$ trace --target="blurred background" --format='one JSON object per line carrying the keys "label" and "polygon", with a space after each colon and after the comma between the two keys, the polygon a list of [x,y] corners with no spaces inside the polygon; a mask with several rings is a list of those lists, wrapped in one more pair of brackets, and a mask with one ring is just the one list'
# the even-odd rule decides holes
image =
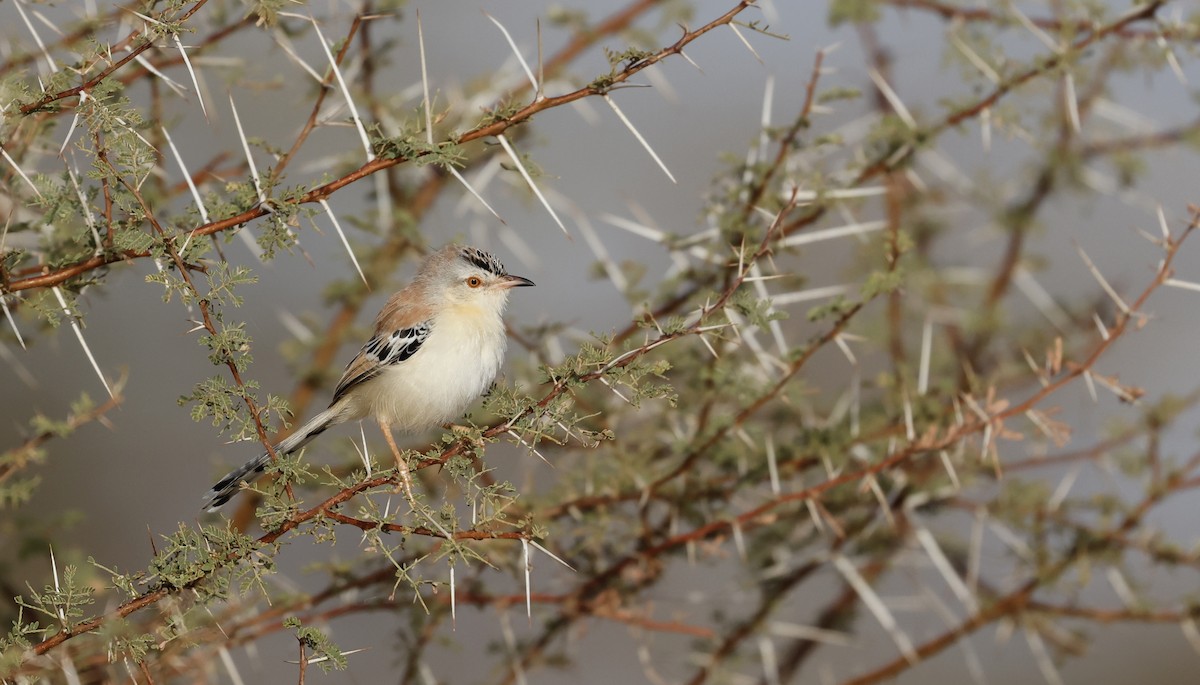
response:
{"label": "blurred background", "polygon": [[[822,86],[860,89],[864,97],[834,102],[812,117],[812,135],[835,134],[854,146],[877,115],[871,62],[876,49],[890,60],[887,83],[917,121],[934,121],[984,91],[949,34],[961,27],[930,2],[763,2],[747,14],[786,40],[723,26],[646,72],[611,96],[675,176],[671,181],[599,97],[542,113],[513,141],[541,172],[537,179],[573,236],[568,239],[512,170],[474,167],[467,174],[507,224],[496,221],[459,185],[442,194],[418,228],[429,247],[458,239],[490,250],[539,287],[515,293],[508,312],[516,331],[547,323],[564,327],[563,346],[575,344],[571,332],[613,333],[628,324],[634,307],[596,265],[601,258],[646,265],[642,286],[652,286],[672,264],[667,250],[618,224],[623,220],[687,237],[707,230],[707,204],[759,140],[762,125],[788,125],[802,104],[818,52],[824,51]],[[24,578],[38,588],[51,579],[48,553],[20,531],[53,532],[57,564],[97,562],[127,571],[146,567],[152,556],[151,539],[200,520],[200,496],[219,475],[256,454],[255,444],[229,444],[176,400],[214,370],[190,332],[194,325],[179,302],[163,303],[163,287],[146,281],[154,264],[114,265],[104,287],[87,289],[79,300],[87,342],[108,381],[125,378],[121,407],[48,447],[42,482],[26,507],[2,512],[0,570],[7,583]],[[1120,167],[1103,157],[1080,172],[1080,187],[1058,194],[1038,217],[1028,250],[1053,268],[1035,269],[1036,284],[1056,302],[1111,308],[1078,252],[1081,248],[1116,289],[1133,295],[1151,280],[1162,251],[1138,233],[1159,234],[1159,209],[1175,232],[1188,222],[1187,203],[1200,203],[1200,170],[1194,144],[1166,144],[1141,153],[1136,180],[1124,184]],[[479,94],[482,82],[526,78],[492,16],[504,25],[527,60],[536,65],[539,19],[543,51],[554,53],[570,36],[552,17],[577,12],[598,19],[626,3],[592,0],[585,2],[410,2],[372,22],[372,39],[397,45],[373,78],[397,109],[416,111],[421,101],[421,64],[414,10],[420,10],[430,88],[441,105]],[[1038,82],[996,108],[988,126],[976,118],[941,136],[913,167],[920,179],[959,198],[943,204],[940,220],[953,228],[935,256],[969,282],[997,262],[1007,240],[994,221],[996,208],[1030,192],[1032,170],[1044,154],[1043,125],[1051,106],[1021,110],[1033,101],[1053,102],[1058,81]],[[189,97],[166,97],[161,117],[184,160],[205,161],[215,149],[240,150],[229,100],[232,93],[246,136],[286,150],[310,113],[314,80],[261,31],[244,30],[194,59],[208,113],[202,113],[183,67],[167,74],[188,89]],[[335,230],[323,212],[298,226],[299,246],[262,265],[240,239],[223,245],[228,259],[252,267],[260,281],[240,290],[254,361],[248,374],[265,392],[287,396],[301,370],[286,348],[321,332],[330,315],[329,284],[358,279]],[[27,349],[0,323],[0,449],[20,443],[34,414],[63,417],[82,391],[102,400],[106,394],[70,327],[47,328],[26,308],[16,313]],[[696,661],[689,639],[648,633],[617,623],[593,622],[573,637],[572,665],[527,673],[527,682],[627,683],[686,681]],[[1117,136],[1181,130],[1196,141],[1196,42],[1173,42],[1173,61],[1113,76],[1087,126]],[[1196,390],[1194,355],[1200,293],[1167,287],[1151,300],[1152,319],[1105,357],[1100,370],[1146,390],[1149,399]],[[1178,624],[1090,624],[1087,654],[1058,664],[1066,683],[1193,682],[1199,657]],[[499,611],[460,607],[456,628],[443,624],[425,663],[435,682],[497,681],[495,649],[532,631],[521,606]],[[346,671],[309,677],[329,682],[392,682],[404,649],[394,637],[406,620],[403,610],[361,614],[333,622],[329,631],[345,649],[363,648]],[[679,568],[680,587],[657,587],[650,598],[670,615],[701,621],[742,601],[737,561],[727,540],[726,560]],[[361,163],[359,141],[336,92],[328,95],[330,124],[317,129],[286,175],[284,187],[335,177]],[[867,613],[858,615],[850,644],[824,646],[800,681],[841,683],[894,657],[897,648]],[[970,638],[985,682],[1035,682],[1048,677],[1018,627],[1000,625]],[[1016,18],[1080,14],[1074,2],[964,3],[978,12],[1012,13],[991,39],[1015,61],[1047,52],[1039,37]],[[294,682],[295,638],[283,631],[228,655],[246,682]],[[1076,427],[1073,445],[1092,444],[1126,408],[1108,395],[1095,403],[1081,383],[1058,397],[1062,420]],[[786,262],[813,287],[845,283],[860,243],[852,238],[815,245]],[[329,199],[360,259],[377,245],[369,183]],[[877,587],[918,644],[947,629],[927,599],[884,581]],[[496,446],[488,463],[523,489],[554,481],[572,460],[550,465],[517,448]],[[899,683],[957,683],[980,677],[956,647],[900,675]],[[274,583],[312,589],[304,566],[331,553],[305,541],[283,549]],[[1187,545],[1196,542],[1194,497],[1153,513],[1153,527]],[[283,10],[317,16],[328,42],[343,38],[355,11],[344,2],[315,2]],[[547,96],[572,90],[611,69],[602,49],[591,47],[569,70],[573,77],[544,84]],[[15,0],[0,7],[0,53],[7,57],[34,47]],[[681,33],[667,18],[689,16],[678,2],[637,21],[649,45],[668,45]],[[831,404],[850,368],[833,354],[804,380]],[[1141,582],[1164,597],[1197,596],[1197,574],[1148,572]],[[60,26],[87,10],[76,2],[21,5]],[[529,352],[513,344],[507,381],[528,386],[536,365]],[[294,51],[323,74],[327,61],[311,31],[295,37]],[[696,27],[731,9],[733,2],[692,2],[687,26]],[[554,592],[564,570],[545,559],[533,571],[534,592]],[[1101,469],[1078,475],[1077,492],[1127,488]],[[852,5],[879,14],[869,33],[831,19]],[[1190,455],[1195,449],[1193,411],[1163,451]],[[1200,259],[1194,245],[1184,248],[1175,267],[1179,279],[1200,281]],[[335,433],[307,458],[319,461],[359,436],[355,426]],[[1038,322],[1046,306],[1014,294],[1013,321]],[[1159,10],[1159,26],[1185,22],[1196,9],[1177,1]],[[755,660],[737,664],[728,682],[759,682],[763,666]],[[788,335],[802,335],[808,302],[789,307]],[[867,202],[848,211],[850,221],[878,220],[881,206]],[[376,289],[357,324],[363,328],[389,290]],[[332,552],[356,558],[355,535],[343,534]],[[795,609],[797,624],[827,597],[805,597]],[[338,369],[362,343],[360,329],[339,352]],[[1054,488],[1071,470],[1065,467],[1037,472]],[[519,593],[522,579],[497,571],[495,581]],[[1120,605],[1118,593],[1100,588],[1094,603]],[[173,184],[183,178],[169,156],[162,171]],[[214,663],[207,676],[226,683],[231,671]],[[400,269],[397,286],[415,270],[415,252]],[[130,17],[104,41],[126,34],[138,19]],[[35,16],[31,26],[48,40],[53,32]],[[1129,6],[1110,1],[1109,20]],[[254,155],[265,169],[271,157],[259,148]],[[146,81],[127,94],[146,99]],[[621,50],[626,41],[613,37],[603,44]]]}

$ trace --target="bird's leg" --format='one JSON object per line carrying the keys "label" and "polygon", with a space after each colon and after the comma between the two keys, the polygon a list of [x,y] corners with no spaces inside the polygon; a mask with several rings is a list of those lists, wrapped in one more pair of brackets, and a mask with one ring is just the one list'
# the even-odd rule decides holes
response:
{"label": "bird's leg", "polygon": [[397,446],[388,423],[383,420],[379,420],[378,423],[393,454],[396,462],[398,472],[401,482],[411,506],[414,511],[418,510],[412,487],[411,474],[406,460]]}

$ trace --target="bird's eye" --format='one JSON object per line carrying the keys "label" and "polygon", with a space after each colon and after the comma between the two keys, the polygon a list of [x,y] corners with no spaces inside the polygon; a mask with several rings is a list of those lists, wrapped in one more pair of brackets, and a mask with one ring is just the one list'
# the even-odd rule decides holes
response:
{"label": "bird's eye", "polygon": [[477,276],[471,276],[466,279],[466,283],[469,287],[474,288],[479,288],[482,284],[482,279]]}

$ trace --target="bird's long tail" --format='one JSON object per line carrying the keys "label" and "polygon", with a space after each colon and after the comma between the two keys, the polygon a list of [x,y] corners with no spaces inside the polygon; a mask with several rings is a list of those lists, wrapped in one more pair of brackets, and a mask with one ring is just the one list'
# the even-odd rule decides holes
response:
{"label": "bird's long tail", "polygon": [[[205,493],[203,509],[207,511],[214,511],[224,505],[239,491],[242,482],[251,483],[260,477],[271,462],[270,454],[264,453],[227,474]],[[340,422],[338,412],[332,407],[318,414],[288,437],[273,447],[278,457],[289,454],[303,447],[328,428]]]}

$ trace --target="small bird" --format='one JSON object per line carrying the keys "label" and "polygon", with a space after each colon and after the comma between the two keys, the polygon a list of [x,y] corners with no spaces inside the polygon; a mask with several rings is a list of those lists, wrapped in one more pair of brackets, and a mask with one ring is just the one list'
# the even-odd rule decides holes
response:
{"label": "small bird", "polygon": [[[472,247],[450,244],[427,257],[411,283],[391,296],[376,317],[373,336],[346,367],[328,407],[274,447],[275,454],[281,456],[297,451],[330,427],[348,421],[373,417],[378,423],[395,458],[411,503],[412,494],[407,465],[396,445],[391,428],[410,434],[442,425],[461,416],[465,409],[491,386],[501,366],[507,342],[502,316],[511,287],[534,286],[530,279],[510,274],[494,255]],[[223,477],[204,495],[204,509],[213,511],[232,499],[243,482],[254,482],[272,461],[266,452]]]}

